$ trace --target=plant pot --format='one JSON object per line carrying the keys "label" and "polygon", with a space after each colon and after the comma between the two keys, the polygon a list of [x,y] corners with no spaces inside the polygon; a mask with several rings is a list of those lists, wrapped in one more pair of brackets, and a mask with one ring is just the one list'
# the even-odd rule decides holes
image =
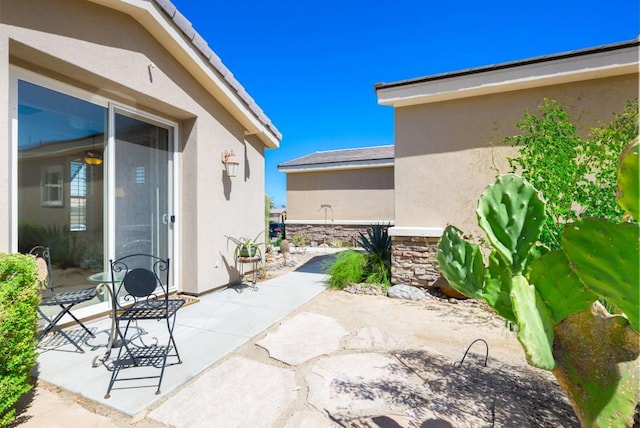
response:
{"label": "plant pot", "polygon": [[242,247],[238,253],[239,257],[253,257],[256,255],[258,248],[256,247]]}

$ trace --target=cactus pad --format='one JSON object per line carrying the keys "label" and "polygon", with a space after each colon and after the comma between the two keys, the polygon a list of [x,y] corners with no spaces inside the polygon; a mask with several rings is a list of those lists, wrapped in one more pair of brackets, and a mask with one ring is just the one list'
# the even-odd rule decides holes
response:
{"label": "cactus pad", "polygon": [[532,264],[529,280],[536,288],[540,296],[551,311],[553,322],[557,324],[570,314],[587,309],[599,297],[583,285],[577,275],[571,268],[565,254],[561,251],[552,251],[535,260]]}
{"label": "cactus pad", "polygon": [[546,218],[545,206],[535,188],[523,179],[515,174],[507,174],[499,177],[494,184],[488,187],[482,194],[478,203],[477,214],[479,225],[486,233],[489,240],[493,246],[507,262],[507,268],[515,275],[523,274],[530,252],[536,243]]}
{"label": "cactus pad", "polygon": [[517,318],[518,332],[518,339],[523,347],[529,364],[542,369],[551,370],[555,369],[555,361],[552,353],[553,349],[554,330],[550,310],[543,302],[533,285],[529,284],[526,278],[522,276],[513,276],[511,283],[511,291],[510,295],[514,312]]}
{"label": "cactus pad", "polygon": [[451,286],[459,292],[469,297],[473,297],[478,298],[483,287],[484,275],[485,270],[481,253],[478,246],[467,242],[462,236],[462,232],[457,228],[453,226],[447,226],[439,243],[438,254],[438,263],[443,274]]}
{"label": "cactus pad", "polygon": [[639,280],[639,247],[640,225],[633,223],[614,224],[603,220],[595,219],[586,219],[567,225],[562,236],[565,252],[570,262],[571,267],[586,286],[623,311],[629,319],[631,325],[636,331],[640,331],[639,296],[640,289]]}
{"label": "cactus pad", "polygon": [[617,199],[618,204],[636,220],[640,220],[639,208],[639,164],[640,160],[639,151],[639,139],[635,138],[625,149],[621,155],[618,167],[618,171],[617,182],[618,186]]}

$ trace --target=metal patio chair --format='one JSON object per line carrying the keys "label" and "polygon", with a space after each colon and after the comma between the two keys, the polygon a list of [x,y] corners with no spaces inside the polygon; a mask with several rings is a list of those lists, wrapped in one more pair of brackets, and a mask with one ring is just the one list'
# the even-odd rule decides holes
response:
{"label": "metal patio chair", "polygon": [[[156,395],[160,394],[160,388],[169,356],[177,359],[169,365],[182,363],[173,335],[176,312],[185,303],[184,299],[169,298],[170,260],[144,254],[132,254],[110,262],[112,278],[123,278],[120,282],[114,285],[113,297],[115,324],[120,345],[117,357],[113,360],[112,374],[105,398],[109,398],[115,382],[151,379],[158,379]],[[145,344],[139,332],[138,322],[149,321],[162,321],[166,326],[166,343],[159,344],[157,338],[153,344]],[[143,368],[150,367],[160,369],[159,375],[152,375],[145,369],[142,376],[118,378],[123,369]]]}
{"label": "metal patio chair", "polygon": [[[81,347],[79,343],[66,333],[58,324],[66,314],[69,316],[93,338],[94,334],[70,311],[74,306],[93,299],[97,293],[95,286],[78,290],[70,290],[60,291],[56,290],[54,280],[50,254],[50,248],[43,246],[35,246],[28,253],[35,257],[38,268],[38,279],[40,287],[41,299],[38,307],[38,311],[41,317],[45,320],[46,324],[37,339],[41,340],[52,330],[62,336],[69,342],[75,346],[81,353],[85,352]],[[44,306],[53,307],[58,306],[60,309],[58,313],[52,317],[46,315],[40,308]]]}

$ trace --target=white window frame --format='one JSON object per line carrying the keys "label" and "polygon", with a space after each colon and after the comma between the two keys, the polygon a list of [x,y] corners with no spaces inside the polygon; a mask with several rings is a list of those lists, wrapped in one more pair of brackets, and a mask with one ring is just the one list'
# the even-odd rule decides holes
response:
{"label": "white window frame", "polygon": [[[64,207],[64,169],[62,165],[49,165],[41,167],[41,178],[40,182],[41,194],[41,205],[45,207]],[[53,177],[58,176],[58,180],[54,182]],[[56,190],[57,192],[57,197],[53,197]]]}

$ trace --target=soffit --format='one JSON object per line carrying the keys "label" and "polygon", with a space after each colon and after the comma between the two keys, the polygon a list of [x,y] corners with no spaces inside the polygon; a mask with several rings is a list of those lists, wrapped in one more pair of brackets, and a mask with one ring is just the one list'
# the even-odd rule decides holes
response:
{"label": "soffit", "polygon": [[94,3],[128,14],[137,21],[201,83],[245,128],[246,135],[257,135],[267,148],[278,148],[282,135],[233,75],[187,20],[169,0],[88,0]]}

